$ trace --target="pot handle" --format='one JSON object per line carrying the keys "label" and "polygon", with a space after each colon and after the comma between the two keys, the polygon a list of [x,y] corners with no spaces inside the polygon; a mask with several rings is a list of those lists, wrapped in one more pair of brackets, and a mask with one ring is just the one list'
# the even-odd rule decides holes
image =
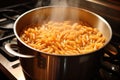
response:
{"label": "pot handle", "polygon": [[14,47],[18,47],[17,44],[13,43],[6,43],[5,46],[4,46],[7,51],[11,54],[18,57],[27,58],[34,58],[36,56],[28,55],[21,54],[11,48],[14,46]]}

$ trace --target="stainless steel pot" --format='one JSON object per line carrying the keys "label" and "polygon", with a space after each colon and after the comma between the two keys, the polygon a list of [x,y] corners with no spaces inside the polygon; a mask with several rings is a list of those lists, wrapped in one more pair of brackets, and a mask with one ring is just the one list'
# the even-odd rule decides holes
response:
{"label": "stainless steel pot", "polygon": [[[26,12],[19,17],[16,21],[14,25],[14,32],[18,40],[18,44],[17,45],[19,48],[19,53],[15,52],[9,48],[13,44],[6,44],[5,46],[8,51],[12,54],[20,57],[20,60],[23,71],[25,73],[26,79],[28,78],[34,80],[90,80],[95,76],[98,71],[98,69],[100,66],[100,62],[101,58],[103,55],[102,49],[108,44],[111,39],[112,33],[111,27],[110,26],[106,20],[100,16],[90,11],[84,9],[73,7],[59,7],[55,6],[53,7],[44,7],[36,8]],[[20,38],[20,33],[25,29],[27,25],[29,25],[33,23],[44,23],[50,20],[62,21],[67,20],[75,21],[82,20],[88,22],[91,26],[95,27],[100,31],[101,31],[106,38],[106,41],[104,46],[98,50],[86,54],[80,55],[57,55],[45,53],[39,51],[35,49],[34,49],[23,42]]]}

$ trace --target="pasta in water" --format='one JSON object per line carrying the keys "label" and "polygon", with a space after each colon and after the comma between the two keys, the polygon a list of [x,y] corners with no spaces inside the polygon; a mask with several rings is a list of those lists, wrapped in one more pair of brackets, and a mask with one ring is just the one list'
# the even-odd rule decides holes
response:
{"label": "pasta in water", "polygon": [[96,28],[90,27],[80,23],[73,23],[69,21],[60,22],[50,21],[48,23],[40,25],[36,24],[37,25],[29,25],[22,33],[20,37],[25,43],[34,48],[43,52],[48,52],[46,53],[52,54],[69,55],[85,54],[87,53],[96,50],[100,48],[104,45],[105,41],[105,37],[103,36],[101,32],[99,32]]}

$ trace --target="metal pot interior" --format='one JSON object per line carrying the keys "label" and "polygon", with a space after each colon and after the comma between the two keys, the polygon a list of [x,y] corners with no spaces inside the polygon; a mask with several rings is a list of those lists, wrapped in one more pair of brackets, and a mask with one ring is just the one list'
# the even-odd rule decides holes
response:
{"label": "metal pot interior", "polygon": [[105,19],[98,15],[92,12],[81,8],[69,7],[41,7],[39,8],[33,9],[29,11],[28,11],[20,16],[16,21],[14,26],[14,30],[16,37],[17,35],[18,40],[22,42],[19,37],[21,33],[26,27],[27,25],[34,24],[39,24],[37,23],[41,24],[46,23],[46,22],[51,20],[60,21],[70,20],[71,21],[77,21],[81,20],[86,22],[92,26],[93,27],[97,28],[106,38],[105,46],[110,40],[112,35],[112,31],[110,26]]}

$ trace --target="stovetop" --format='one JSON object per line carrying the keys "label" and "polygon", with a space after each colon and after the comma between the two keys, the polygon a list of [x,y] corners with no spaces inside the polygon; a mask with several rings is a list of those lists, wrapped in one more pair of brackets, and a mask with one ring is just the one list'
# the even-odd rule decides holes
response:
{"label": "stovetop", "polygon": [[[13,25],[16,19],[23,13],[28,10],[35,8],[35,6],[31,5],[30,6],[31,2],[26,2],[28,3],[22,3],[18,5],[11,6],[3,8],[0,9],[0,68],[4,73],[4,74],[8,76],[10,80],[25,80],[22,70],[22,68],[20,64],[19,58],[13,55],[9,54],[4,47],[5,44],[8,43],[16,43],[16,38],[13,32]],[[104,61],[103,62],[100,67],[100,69],[96,77],[94,77],[94,80],[119,80],[120,78],[120,34],[118,30],[119,30],[119,27],[120,23],[118,26],[119,20],[117,20],[117,23],[114,23],[116,20],[109,18],[105,16],[107,14],[104,14],[104,16],[110,23],[113,30],[113,34],[112,39],[110,42],[103,50],[105,54],[103,58]],[[48,2],[44,2],[42,5],[43,7],[47,3],[48,5]],[[84,8],[88,9],[87,7],[80,5]],[[88,1],[96,1],[94,0],[85,0]],[[15,48],[13,49],[17,51],[17,48]],[[95,0],[98,1],[104,1],[102,0]],[[112,0],[107,0],[110,1],[114,1]],[[48,0],[49,1],[51,0]],[[96,6],[96,3],[95,4]]]}
{"label": "stovetop", "polygon": [[[16,41],[15,34],[14,36],[13,29],[13,25],[15,21],[20,15],[26,11],[34,8],[35,7],[33,3],[35,3],[32,0],[28,2],[24,2],[26,1],[24,0],[22,2],[18,4],[19,0],[16,5],[13,5],[13,3],[7,5],[9,5],[9,6],[1,5],[2,8],[0,8],[0,68],[5,75],[11,80],[25,80],[22,70],[20,63],[19,58],[13,55],[9,54],[4,47],[4,44],[7,43],[15,43]],[[14,50],[18,50],[16,49],[14,48]],[[4,6],[4,8],[2,7]]]}

